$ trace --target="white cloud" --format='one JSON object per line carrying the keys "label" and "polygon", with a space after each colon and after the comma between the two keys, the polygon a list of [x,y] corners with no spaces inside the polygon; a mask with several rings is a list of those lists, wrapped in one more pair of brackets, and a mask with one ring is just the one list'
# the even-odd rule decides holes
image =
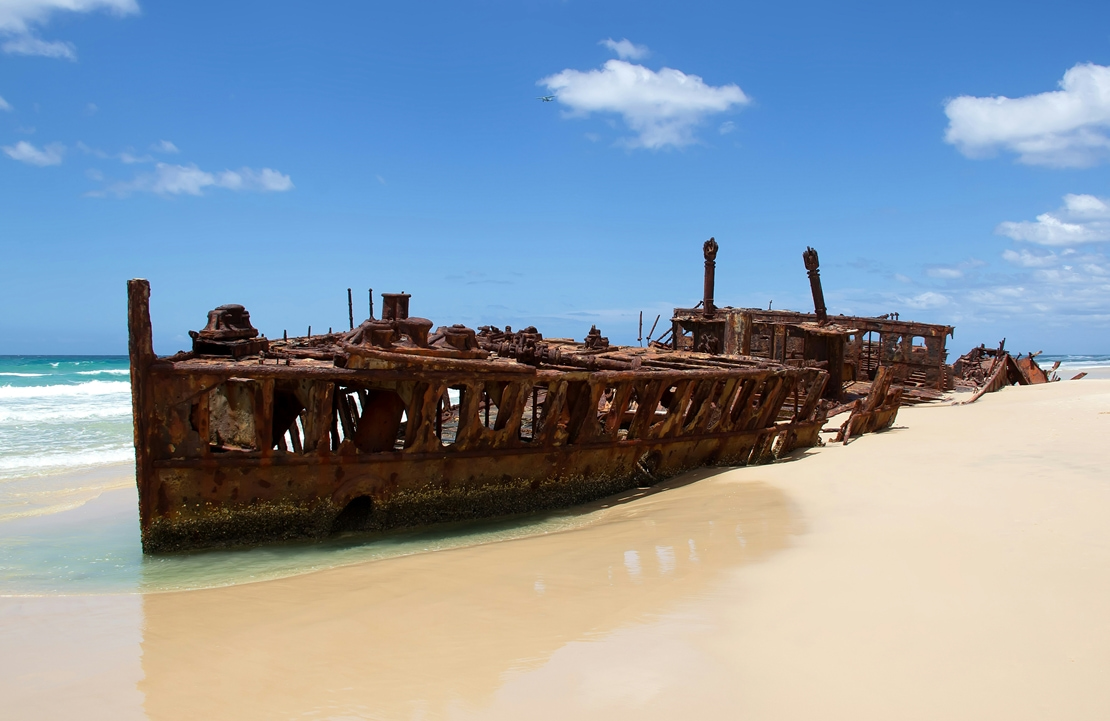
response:
{"label": "white cloud", "polygon": [[33,25],[44,25],[51,15],[58,11],[87,12],[98,10],[106,10],[120,16],[139,12],[137,0],[3,0],[0,4],[0,31],[16,34],[28,33]]}
{"label": "white cloud", "polygon": [[175,144],[167,140],[161,140],[157,143],[152,145],[150,149],[155,152],[171,154],[176,154],[180,152]]}
{"label": "white cloud", "polygon": [[938,308],[949,304],[950,300],[947,296],[933,291],[927,291],[912,297],[899,298],[903,304],[911,308],[918,309],[929,309]]}
{"label": "white cloud", "polygon": [[0,147],[2,151],[14,160],[42,167],[61,164],[65,150],[64,146],[58,143],[51,143],[39,149],[27,141],[19,141],[15,145]]}
{"label": "white cloud", "polygon": [[1027,268],[1035,268],[1050,267],[1055,265],[1059,262],[1059,258],[1056,254],[1051,252],[1046,255],[1039,255],[1032,253],[1028,250],[1015,251],[1011,249],[1006,249],[1002,255],[1003,259],[1015,265]]}
{"label": "white cloud", "polygon": [[629,128],[638,134],[628,145],[654,149],[670,146],[680,147],[694,142],[693,129],[707,116],[747,104],[751,101],[736,84],[715,87],[706,84],[701,77],[665,67],[657,72],[622,60],[608,60],[602,68],[584,72],[568,69],[539,81],[557,100],[570,108],[572,116],[586,116],[594,112],[619,114]]}
{"label": "white cloud", "polygon": [[137,156],[127,151],[123,151],[118,157],[121,162],[125,164],[131,164],[152,162],[154,157],[147,155]]}
{"label": "white cloud", "polygon": [[1003,222],[996,229],[996,233],[1018,240],[1049,246],[1069,246],[1110,240],[1110,205],[1107,201],[1091,195],[1067,194],[1064,198],[1064,206],[1056,211],[1038,215],[1034,221]]}
{"label": "white cloud", "polygon": [[975,258],[970,258],[955,264],[938,264],[927,266],[925,272],[928,277],[950,280],[964,278],[968,270],[981,267],[987,264],[983,261]]}
{"label": "white cloud", "polygon": [[76,59],[76,52],[73,44],[63,41],[45,41],[35,36],[33,31],[36,26],[46,25],[54,13],[65,12],[83,13],[104,10],[118,16],[139,13],[137,0],[0,0],[0,34],[11,37],[0,46],[5,53],[71,59]]}
{"label": "white cloud", "polygon": [[726,121],[719,126],[719,133],[722,135],[728,134],[736,130],[736,124],[732,121]]}
{"label": "white cloud", "polygon": [[637,60],[647,57],[650,53],[649,49],[645,46],[641,45],[637,45],[626,39],[615,41],[610,38],[599,42],[618,55],[619,59],[626,60],[628,59]]}
{"label": "white cloud", "polygon": [[7,111],[9,112],[13,110],[12,106],[0,95],[0,111]]}
{"label": "white cloud", "polygon": [[76,61],[76,48],[72,43],[61,41],[45,41],[30,35],[19,35],[12,39],[5,41],[0,47],[5,53],[18,55],[37,56],[66,59]]}
{"label": "white cloud", "polygon": [[960,96],[948,102],[944,109],[950,121],[944,139],[954,145],[965,155],[972,158],[987,156],[1000,149],[1017,153],[1021,162],[1030,164],[1069,167],[1089,166],[1110,158],[1110,137],[1106,134],[1110,126],[1110,67],[1089,64],[1078,64],[1067,71],[1059,84],[1061,89],[1017,98]]}
{"label": "white cloud", "polygon": [[237,171],[226,170],[218,173],[203,171],[193,164],[187,166],[163,163],[157,163],[153,172],[140,174],[130,181],[113,184],[104,191],[92,195],[112,194],[122,198],[135,192],[150,192],[163,195],[202,195],[206,188],[214,187],[237,191],[279,192],[288,191],[294,187],[289,176],[268,168],[259,169],[243,168]]}
{"label": "white cloud", "polygon": [[99,149],[90,147],[80,141],[76,143],[75,147],[85,153],[101,159],[115,159],[124,164],[136,164],[153,162],[154,158],[150,154],[142,155],[137,155],[133,152],[133,148],[129,148],[117,154],[111,154]]}

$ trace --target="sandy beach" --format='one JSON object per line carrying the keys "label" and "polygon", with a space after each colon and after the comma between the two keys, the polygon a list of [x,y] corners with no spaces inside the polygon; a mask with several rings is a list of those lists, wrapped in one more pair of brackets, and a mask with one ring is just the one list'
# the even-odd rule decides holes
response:
{"label": "sandy beach", "polygon": [[584,527],[520,539],[365,563],[277,580],[204,590],[138,595],[0,598],[0,691],[4,718],[160,719],[545,718],[948,719],[1102,719],[1110,717],[1110,696],[1102,686],[1110,670],[1110,523],[1110,450],[1110,380],[1088,379],[1005,389],[972,405],[904,408],[891,431],[804,452],[768,467],[702,470],[668,482],[664,490],[608,506]]}

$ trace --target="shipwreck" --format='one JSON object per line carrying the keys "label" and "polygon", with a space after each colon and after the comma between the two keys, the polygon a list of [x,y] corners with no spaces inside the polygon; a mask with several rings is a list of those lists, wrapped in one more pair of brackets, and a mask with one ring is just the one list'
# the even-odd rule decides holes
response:
{"label": "shipwreck", "polygon": [[223,305],[209,312],[205,328],[190,332],[193,349],[162,358],[153,353],[148,281],[128,281],[129,344],[141,534],[144,552],[155,552],[315,537],[351,530],[384,530],[566,507],[655,482],[699,466],[764,464],[794,450],[819,445],[826,419],[847,412],[836,441],[891,427],[902,404],[940,401],[958,385],[975,391],[970,400],[1009,384],[1054,380],[1034,360],[979,346],[949,366],[946,345],[954,327],[900,320],[896,313],[880,317],[830,315],[825,306],[816,250],[802,253],[814,302],[814,312],[718,307],[714,300],[717,242],[705,242],[703,299],[694,308],[675,308],[668,328],[654,341],[649,330],[646,346],[612,346],[595,326],[580,340],[544,337],[536,328],[441,326],[409,314],[410,295],[383,292],[381,319],[371,315],[357,326],[348,289],[349,330],[271,340],[259,334],[243,305]]}
{"label": "shipwreck", "polygon": [[[799,447],[818,445],[828,403],[822,401],[829,378],[825,362],[755,357],[685,348],[613,346],[595,327],[582,341],[545,337],[535,328],[434,326],[431,320],[410,316],[408,294],[382,294],[382,318],[369,318],[344,332],[269,340],[258,333],[242,305],[226,305],[209,312],[206,328],[191,332],[193,349],[164,358],[154,355],[147,280],[128,281],[129,342],[142,545],[146,553],[294,538],[317,538],[345,530],[381,530],[566,507],[657,481],[698,466],[761,464]],[[707,300],[712,298],[711,268],[716,242],[705,244]]]}

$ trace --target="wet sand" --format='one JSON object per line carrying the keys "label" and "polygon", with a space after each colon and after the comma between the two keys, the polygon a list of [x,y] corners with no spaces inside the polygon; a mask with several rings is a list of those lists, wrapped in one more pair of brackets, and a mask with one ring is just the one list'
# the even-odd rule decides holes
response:
{"label": "wet sand", "polygon": [[691,474],[666,491],[613,506],[587,527],[529,538],[361,564],[291,578],[210,590],[112,597],[0,598],[0,689],[12,718],[272,719],[277,718],[486,718],[1021,719],[1110,717],[1103,680],[1110,672],[1110,473],[1110,381],[1088,380],[1002,390],[971,406],[903,408],[894,429],[770,466]]}

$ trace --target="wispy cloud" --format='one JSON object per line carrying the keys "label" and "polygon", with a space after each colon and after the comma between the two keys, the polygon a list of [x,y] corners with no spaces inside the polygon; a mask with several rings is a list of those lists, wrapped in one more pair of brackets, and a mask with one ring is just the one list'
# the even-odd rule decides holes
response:
{"label": "wispy cloud", "polygon": [[[112,159],[117,160],[124,164],[133,164],[150,163],[155,161],[154,155],[148,154],[137,154],[133,148],[129,147],[118,153],[110,153],[100,149],[91,147],[80,141],[74,145],[79,150],[86,154],[102,159]],[[150,146],[151,151],[163,154],[175,154],[179,152],[173,143],[164,140]]]}
{"label": "wispy cloud", "polygon": [[1002,255],[1004,260],[1015,265],[1026,268],[1035,268],[1052,267],[1060,263],[1060,257],[1051,252],[1047,254],[1035,254],[1026,249],[1018,251],[1011,249],[1006,249]]}
{"label": "wispy cloud", "polygon": [[0,46],[5,53],[48,57],[76,60],[76,50],[72,43],[64,41],[47,41],[36,36],[35,30],[47,24],[55,14],[67,12],[84,13],[103,10],[119,16],[138,13],[140,9],[136,0],[0,0],[0,35],[7,38]]}
{"label": "wispy cloud", "polygon": [[237,171],[227,170],[215,173],[202,170],[194,164],[184,165],[157,163],[152,172],[142,173],[129,181],[113,183],[101,191],[94,191],[89,195],[98,196],[110,195],[125,197],[137,192],[148,192],[163,195],[203,195],[207,188],[220,188],[235,191],[284,192],[294,188],[291,177],[269,168],[255,169],[245,167]]}
{"label": "wispy cloud", "polygon": [[15,160],[40,167],[62,164],[65,148],[61,143],[52,143],[45,146],[41,149],[26,141],[20,141],[13,145],[0,147],[6,155]]}
{"label": "wispy cloud", "polygon": [[914,296],[904,297],[898,298],[903,305],[915,309],[933,309],[943,307],[949,305],[952,301],[948,296],[938,292],[932,291],[926,291]]}
{"label": "wispy cloud", "polygon": [[973,258],[954,264],[938,264],[926,266],[925,272],[928,277],[940,279],[956,279],[965,277],[969,270],[986,265],[983,261]]}
{"label": "wispy cloud", "polygon": [[561,103],[570,109],[569,117],[585,117],[592,113],[615,113],[637,136],[625,142],[628,146],[655,149],[667,147],[680,147],[693,143],[695,127],[706,117],[748,104],[750,100],[737,85],[710,86],[701,77],[665,67],[657,71],[621,60],[615,59],[606,62],[601,68],[588,71],[567,69],[538,81]]}
{"label": "wispy cloud", "polygon": [[598,42],[616,54],[621,59],[625,60],[629,59],[636,60],[642,59],[648,56],[650,52],[647,46],[637,45],[626,39],[618,41],[609,38]]}
{"label": "wispy cloud", "polygon": [[1064,205],[1058,210],[1038,215],[1034,221],[1003,222],[996,229],[996,233],[1018,240],[1049,246],[1072,246],[1110,240],[1110,201],[1086,194],[1069,194],[1064,196]]}
{"label": "wispy cloud", "polygon": [[13,110],[12,106],[0,95],[0,111],[4,111],[9,112]]}
{"label": "wispy cloud", "polygon": [[148,163],[153,162],[154,158],[150,155],[143,155],[139,156],[125,150],[124,152],[120,153],[118,157],[121,162],[125,164]]}
{"label": "wispy cloud", "polygon": [[7,54],[48,57],[53,58],[67,59],[72,61],[76,60],[76,48],[72,43],[61,41],[47,41],[28,35],[19,35],[0,44],[0,48]]}
{"label": "wispy cloud", "polygon": [[1087,63],[1075,65],[1064,74],[1057,90],[1017,98],[960,96],[946,103],[945,112],[950,121],[944,139],[954,145],[966,156],[976,158],[988,156],[1000,150],[1017,153],[1019,161],[1029,164],[1065,167],[1090,166],[1110,158],[1110,137],[1106,134],[1110,126],[1110,67]]}

